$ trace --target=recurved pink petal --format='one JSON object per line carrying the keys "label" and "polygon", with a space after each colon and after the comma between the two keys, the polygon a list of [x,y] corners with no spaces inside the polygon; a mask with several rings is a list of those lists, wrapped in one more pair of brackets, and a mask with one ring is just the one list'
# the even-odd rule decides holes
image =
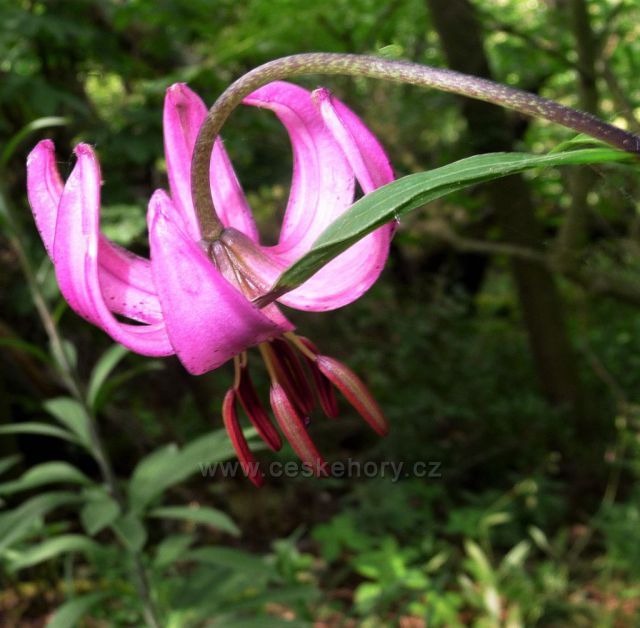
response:
{"label": "recurved pink petal", "polygon": [[[383,150],[371,132],[348,108],[324,91],[316,95],[317,102],[324,105],[324,115],[308,91],[297,86],[275,81],[251,94],[244,102],[273,110],[279,117],[289,132],[294,153],[294,170],[291,193],[278,246],[263,249],[269,258],[269,263],[256,267],[256,274],[261,274],[261,284],[271,284],[276,270],[282,271],[309,250],[320,233],[352,204],[354,191],[353,171],[357,175],[362,188],[367,192],[391,180],[393,175]],[[293,308],[314,311],[331,310],[348,304],[360,297],[377,280],[387,259],[392,226],[384,226],[352,246],[297,289],[282,296],[278,301]]]}
{"label": "recurved pink petal", "polygon": [[[199,130],[206,116],[207,109],[200,97],[183,83],[177,83],[168,88],[165,100],[163,119],[165,150],[171,195],[187,227],[189,235],[195,240],[200,240],[200,232],[193,206],[191,192],[191,163],[193,151]],[[222,143],[219,137],[214,145],[210,169],[211,191],[217,213],[224,225],[233,227],[248,235],[254,242],[258,240],[257,229],[242,189]]]}
{"label": "recurved pink petal", "polygon": [[375,136],[356,114],[339,100],[333,97],[329,90],[325,88],[319,88],[312,93],[312,97],[319,106],[324,122],[343,151],[353,170],[362,190],[366,194],[394,180],[394,175],[388,158],[383,148]]}
{"label": "recurved pink petal", "polygon": [[300,257],[323,230],[352,203],[354,192],[354,180],[352,171],[342,151],[328,130],[308,91],[294,84],[276,81],[258,89],[246,98],[243,102],[273,111],[286,128],[289,134],[293,152],[293,171],[290,195],[283,222],[278,245],[271,250],[284,265],[288,265]]}
{"label": "recurved pink petal", "polygon": [[180,228],[171,199],[162,191],[157,191],[151,198],[148,214],[152,269],[171,343],[186,369],[193,374],[201,374],[217,367],[245,349],[275,336],[291,327],[282,328],[262,313],[238,290],[227,282],[199,244]]}
{"label": "recurved pink petal", "polygon": [[[99,279],[104,299],[111,311],[142,322],[153,323],[162,321],[162,315],[154,286],[149,261],[131,253],[116,245],[100,234],[99,238],[98,259]],[[27,181],[28,197],[39,233],[49,256],[53,258],[54,239],[59,205],[63,190],[63,183],[56,164],[54,146],[50,140],[43,140],[37,144],[30,154],[27,161]]]}
{"label": "recurved pink petal", "polygon": [[47,139],[40,141],[30,153],[27,159],[27,188],[28,198],[37,228],[48,255],[52,257],[53,244],[59,204],[64,185],[55,162],[55,153],[53,141]]}
{"label": "recurved pink petal", "polygon": [[124,324],[115,319],[107,307],[100,283],[98,266],[99,244],[100,171],[96,156],[88,145],[80,144],[75,149],[78,161],[65,186],[58,209],[52,253],[55,271],[62,294],[76,312],[105,331],[115,340],[131,350],[144,355],[159,356],[173,353],[164,324],[138,325]]}

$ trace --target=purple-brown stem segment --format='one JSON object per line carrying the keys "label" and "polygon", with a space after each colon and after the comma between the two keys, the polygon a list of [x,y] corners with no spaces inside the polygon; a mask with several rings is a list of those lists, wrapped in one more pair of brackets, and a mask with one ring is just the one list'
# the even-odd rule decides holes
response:
{"label": "purple-brown stem segment", "polygon": [[214,142],[227,118],[243,99],[258,88],[273,81],[308,74],[343,75],[382,79],[437,89],[489,102],[533,117],[547,120],[587,135],[633,154],[640,154],[640,137],[607,123],[591,114],[576,110],[540,96],[485,79],[452,71],[404,61],[386,59],[372,56],[334,53],[306,53],[276,59],[253,69],[230,85],[214,103],[200,129],[192,158],[191,179],[192,195],[203,238],[210,241],[217,239],[224,228],[216,213],[211,193],[209,168]]}

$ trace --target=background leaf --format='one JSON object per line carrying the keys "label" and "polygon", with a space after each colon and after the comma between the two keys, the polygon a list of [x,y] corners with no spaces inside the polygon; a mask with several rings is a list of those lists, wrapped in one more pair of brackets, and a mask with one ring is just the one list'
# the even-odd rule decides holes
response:
{"label": "background leaf", "polygon": [[91,480],[79,470],[70,464],[62,461],[53,461],[34,466],[29,469],[18,479],[0,484],[0,494],[6,495],[34,488],[40,486],[59,482],[86,485],[90,484]]}
{"label": "background leaf", "polygon": [[95,410],[96,402],[103,386],[112,372],[118,364],[129,352],[123,345],[117,344],[113,344],[100,358],[94,367],[91,374],[87,390],[87,401],[90,407]]}
{"label": "background leaf", "polygon": [[78,438],[80,442],[88,448],[90,448],[90,441],[88,417],[85,410],[79,402],[69,397],[60,397],[45,401],[43,405],[46,410],[61,423],[72,431]]}
{"label": "background leaf", "polygon": [[221,511],[210,507],[202,506],[166,506],[152,510],[149,514],[150,517],[169,519],[180,519],[191,522],[208,526],[228,533],[234,536],[240,536],[240,530],[229,516],[225,513]]}
{"label": "background leaf", "polygon": [[[151,501],[161,494],[168,488],[179,483],[208,465],[228,459],[236,455],[224,429],[204,435],[196,439],[181,449],[174,444],[168,445],[150,454],[139,462],[134,471],[129,486],[129,499],[131,508],[138,511],[146,508]],[[255,438],[256,434],[255,430],[247,430],[248,439]]]}
{"label": "background leaf", "polygon": [[89,535],[95,535],[107,526],[111,524],[116,520],[120,513],[120,509],[118,503],[102,488],[93,492],[87,497],[87,502],[82,508],[80,512],[80,518],[84,528]]}
{"label": "background leaf", "polygon": [[96,592],[74,598],[66,602],[56,610],[54,614],[46,624],[46,628],[71,628],[95,606],[110,595],[105,592]]}
{"label": "background leaf", "polygon": [[94,541],[82,535],[74,534],[67,534],[54,537],[26,549],[21,549],[18,558],[11,562],[11,569],[18,570],[35,565],[60,555],[72,552],[90,552],[95,551],[101,547]]}

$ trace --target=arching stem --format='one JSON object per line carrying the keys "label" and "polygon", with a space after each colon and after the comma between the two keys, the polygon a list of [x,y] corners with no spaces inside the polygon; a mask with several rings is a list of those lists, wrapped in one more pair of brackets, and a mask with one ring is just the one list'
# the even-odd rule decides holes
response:
{"label": "arching stem", "polygon": [[329,53],[306,53],[280,58],[262,65],[244,75],[229,86],[212,106],[199,132],[192,160],[191,178],[192,194],[203,238],[214,241],[224,229],[216,213],[210,190],[210,161],[215,140],[227,118],[246,96],[267,83],[295,76],[314,74],[358,76],[388,80],[437,89],[489,102],[534,117],[548,120],[603,141],[617,148],[640,155],[640,137],[609,124],[590,114],[567,107],[548,99],[514,88],[488,80],[452,71],[414,63],[361,55]]}

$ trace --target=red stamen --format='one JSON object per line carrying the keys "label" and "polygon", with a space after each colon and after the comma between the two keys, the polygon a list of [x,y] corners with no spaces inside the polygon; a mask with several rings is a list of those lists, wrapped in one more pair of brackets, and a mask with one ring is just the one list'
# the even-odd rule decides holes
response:
{"label": "red stamen", "polygon": [[223,401],[222,410],[223,421],[244,473],[255,486],[259,487],[263,485],[264,481],[263,475],[259,469],[259,464],[249,448],[239,423],[237,415],[235,399],[236,395],[234,389],[230,389],[226,394]]}
{"label": "red stamen", "polygon": [[[311,373],[315,386],[317,392],[320,405],[326,416],[330,418],[337,418],[339,414],[339,410],[337,400],[331,383],[318,367],[315,359],[313,360],[305,354],[303,354],[306,363]],[[300,336],[296,339],[317,356],[319,351],[314,344],[306,338]]]}
{"label": "red stamen", "polygon": [[305,425],[282,386],[276,382],[272,385],[270,393],[271,406],[274,412],[277,421],[286,438],[303,463],[310,467],[313,473],[320,477],[328,475],[326,463],[309,436]]}
{"label": "red stamen", "polygon": [[282,352],[282,356],[287,364],[292,377],[295,381],[298,390],[301,391],[301,395],[306,405],[303,414],[308,414],[313,411],[315,404],[315,400],[313,392],[313,387],[309,381],[308,374],[303,364],[300,360],[295,345],[292,345],[284,336],[276,341]]}
{"label": "red stamen", "polygon": [[314,405],[314,401],[313,394],[308,382],[302,366],[297,356],[290,346],[287,342],[276,338],[270,344],[274,367],[276,369],[278,382],[282,385],[286,392],[288,397],[293,401],[300,414],[308,415],[312,412]]}
{"label": "red stamen", "polygon": [[236,390],[237,397],[247,416],[266,444],[274,451],[278,451],[282,446],[282,442],[279,434],[273,425],[270,418],[258,396],[247,368],[242,366],[240,369],[239,384]]}
{"label": "red stamen", "polygon": [[365,385],[355,373],[345,365],[330,357],[318,355],[316,359],[317,366],[321,373],[327,377],[341,392],[350,403],[378,434],[384,437],[388,432],[388,423],[377,403]]}

